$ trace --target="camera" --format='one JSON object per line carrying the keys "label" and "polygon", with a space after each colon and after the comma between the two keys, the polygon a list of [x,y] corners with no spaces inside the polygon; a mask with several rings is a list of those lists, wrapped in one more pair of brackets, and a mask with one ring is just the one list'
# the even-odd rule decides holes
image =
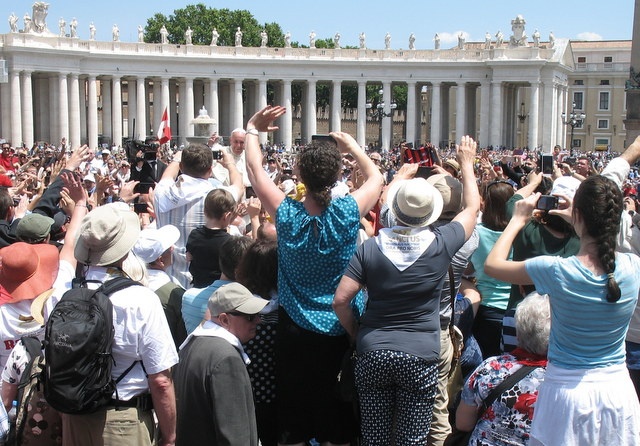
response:
{"label": "camera", "polygon": [[147,203],[134,203],[133,208],[134,212],[138,214],[143,213],[147,213],[148,211],[148,207]]}
{"label": "camera", "polygon": [[212,150],[213,160],[221,160],[223,157],[222,150]]}
{"label": "camera", "polygon": [[429,166],[419,166],[417,169],[415,176],[417,178],[423,178],[425,179],[429,177],[435,173],[435,169],[433,167]]}
{"label": "camera", "polygon": [[145,182],[141,182],[134,186],[134,193],[147,194],[149,193],[149,189],[153,187],[155,183]]}
{"label": "camera", "polygon": [[556,209],[558,208],[558,197],[551,195],[541,195],[536,205],[536,209],[540,210],[544,210],[546,211]]}
{"label": "camera", "polygon": [[328,142],[333,144],[337,144],[336,140],[331,135],[321,134],[315,134],[317,135],[312,135],[311,140],[314,141],[321,141]]}

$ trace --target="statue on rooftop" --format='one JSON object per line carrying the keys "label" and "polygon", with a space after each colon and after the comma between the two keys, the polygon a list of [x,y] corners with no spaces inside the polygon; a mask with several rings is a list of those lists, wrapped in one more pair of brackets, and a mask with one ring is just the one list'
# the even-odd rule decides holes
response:
{"label": "statue on rooftop", "polygon": [[17,23],[18,21],[18,17],[12,12],[8,19],[10,27],[10,32],[13,33],[17,33],[18,31],[18,27]]}

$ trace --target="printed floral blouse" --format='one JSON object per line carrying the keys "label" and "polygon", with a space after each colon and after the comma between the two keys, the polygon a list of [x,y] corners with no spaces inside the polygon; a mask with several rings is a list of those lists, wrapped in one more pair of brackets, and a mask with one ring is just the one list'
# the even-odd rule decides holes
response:
{"label": "printed floral blouse", "polygon": [[[484,413],[477,423],[469,442],[469,446],[492,445],[527,445],[530,437],[530,429],[539,385],[543,381],[545,373],[545,367],[541,366],[534,369],[510,389],[502,393]],[[491,391],[523,365],[511,353],[486,359],[476,368],[463,387],[461,397],[462,401],[469,405],[481,406],[483,401]]]}

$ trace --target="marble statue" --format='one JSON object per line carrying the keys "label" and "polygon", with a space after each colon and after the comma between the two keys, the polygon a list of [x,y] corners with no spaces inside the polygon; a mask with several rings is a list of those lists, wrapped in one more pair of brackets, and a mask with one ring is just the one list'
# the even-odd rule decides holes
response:
{"label": "marble statue", "polygon": [[144,41],[144,29],[142,25],[138,25],[137,30],[137,39],[138,43],[143,43]]}
{"label": "marble statue", "polygon": [[243,34],[240,27],[237,27],[237,30],[235,34],[235,46],[237,47],[241,47],[242,45],[242,40]]}
{"label": "marble statue", "polygon": [[168,30],[167,30],[165,25],[163,24],[160,30],[161,42],[161,44],[167,44],[168,42]]}
{"label": "marble statue", "polygon": [[95,40],[96,30],[96,28],[93,22],[91,22],[89,26],[89,39],[91,40]]}
{"label": "marble statue", "polygon": [[61,37],[65,37],[66,35],[66,22],[62,16],[59,20],[58,24],[59,28],[59,36]]}
{"label": "marble statue", "polygon": [[70,37],[73,38],[78,38],[77,31],[77,27],[78,23],[76,18],[74,17],[70,23]]}
{"label": "marble statue", "polygon": [[211,46],[217,46],[219,37],[219,34],[216,28],[214,26],[214,29],[212,31],[212,35]]}
{"label": "marble statue", "polygon": [[23,31],[24,33],[28,33],[32,31],[32,21],[30,15],[27,13],[24,14],[23,19],[24,24]]}
{"label": "marble statue", "polygon": [[540,34],[536,28],[532,36],[534,45],[534,47],[539,47],[540,41]]}
{"label": "marble statue", "polygon": [[461,32],[458,36],[458,49],[463,50],[464,48],[465,42],[465,38],[463,34]]}
{"label": "marble statue", "polygon": [[387,32],[385,36],[385,49],[387,49],[387,50],[391,48],[391,36],[389,32]]}
{"label": "marble statue", "polygon": [[120,40],[120,32],[118,27],[117,24],[114,24],[112,28],[112,40],[116,42]]}
{"label": "marble statue", "polygon": [[495,36],[496,38],[496,47],[500,47],[503,44],[504,40],[504,36],[500,29],[496,34]]}
{"label": "marble statue", "polygon": [[416,39],[414,33],[411,33],[409,37],[409,49],[411,50],[415,50],[415,41]]}
{"label": "marble statue", "polygon": [[552,30],[551,32],[550,30],[549,39],[549,46],[550,48],[554,48],[555,42],[555,37]]}
{"label": "marble statue", "polygon": [[359,36],[359,43],[360,49],[365,49],[366,47],[366,36],[364,32],[361,32]]}
{"label": "marble statue", "polygon": [[334,47],[335,49],[339,49],[341,48],[340,41],[341,36],[339,32],[334,35]]}
{"label": "marble statue", "polygon": [[48,11],[49,4],[41,1],[33,3],[32,12],[32,19],[30,25],[30,31],[38,33],[42,33],[47,31],[46,22],[46,18]]}
{"label": "marble statue", "polygon": [[291,33],[289,32],[287,32],[284,37],[285,43],[285,48],[291,48]]}
{"label": "marble statue", "polygon": [[510,46],[523,46],[527,45],[527,36],[525,30],[525,26],[526,22],[522,16],[523,15],[519,15],[511,21],[513,34],[510,38]]}
{"label": "marble statue", "polygon": [[434,48],[437,50],[441,49],[440,48],[440,37],[438,33],[436,33],[434,37]]}
{"label": "marble statue", "polygon": [[484,49],[490,49],[491,45],[492,35],[488,32],[485,33],[485,38]]}
{"label": "marble statue", "polygon": [[10,32],[13,33],[17,33],[18,31],[18,27],[17,23],[18,21],[18,17],[12,11],[12,13],[9,17],[8,21],[9,21],[10,28]]}
{"label": "marble statue", "polygon": [[266,29],[263,29],[260,34],[261,42],[260,46],[263,48],[267,46],[268,40],[268,35],[266,31]]}
{"label": "marble statue", "polygon": [[186,45],[192,45],[192,36],[193,32],[190,27],[189,25],[187,29],[185,32],[185,41]]}
{"label": "marble statue", "polygon": [[310,48],[315,48],[316,42],[316,33],[312,30],[310,34],[309,35],[309,44]]}

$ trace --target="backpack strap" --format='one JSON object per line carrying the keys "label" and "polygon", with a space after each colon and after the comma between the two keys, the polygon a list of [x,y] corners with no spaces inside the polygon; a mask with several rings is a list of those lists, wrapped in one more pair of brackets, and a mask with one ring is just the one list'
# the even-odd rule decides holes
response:
{"label": "backpack strap", "polygon": [[42,354],[42,342],[38,338],[31,336],[22,336],[21,340],[29,356],[30,360]]}
{"label": "backpack strap", "polygon": [[140,285],[140,283],[133,280],[127,277],[116,277],[105,282],[101,287],[103,292],[108,296],[116,292],[135,285]]}

